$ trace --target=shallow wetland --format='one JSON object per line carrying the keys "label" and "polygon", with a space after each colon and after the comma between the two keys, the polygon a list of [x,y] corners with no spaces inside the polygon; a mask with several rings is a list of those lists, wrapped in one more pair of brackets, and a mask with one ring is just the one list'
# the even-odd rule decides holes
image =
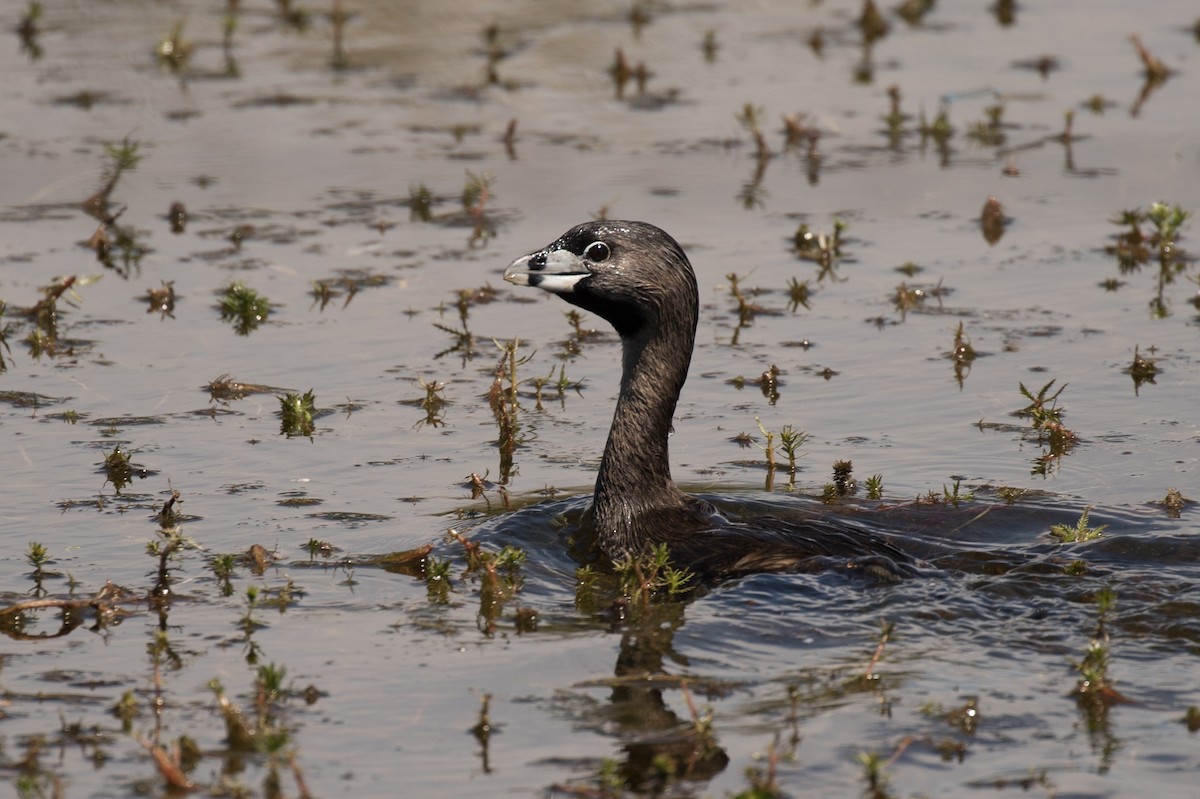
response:
{"label": "shallow wetland", "polygon": [[[0,13],[0,476],[6,488],[0,522],[0,775],[19,796],[702,796],[723,797],[1200,796],[1200,267],[1200,9],[1186,0],[1011,2],[430,2],[394,0],[13,3]],[[891,583],[838,572],[759,576],[682,592],[633,589],[571,546],[604,442],[620,373],[619,340],[603,321],[501,278],[507,263],[597,216],[648,220],[673,234],[689,253],[701,287],[701,327],[670,443],[675,480],[737,512],[827,516],[886,535],[931,562],[920,575]]]}

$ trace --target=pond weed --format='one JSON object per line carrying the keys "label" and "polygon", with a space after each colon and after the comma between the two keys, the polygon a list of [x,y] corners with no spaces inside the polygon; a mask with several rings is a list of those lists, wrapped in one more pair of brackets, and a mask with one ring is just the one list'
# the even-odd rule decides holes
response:
{"label": "pond weed", "polygon": [[1062,523],[1052,525],[1049,533],[1053,538],[1061,543],[1080,543],[1093,540],[1100,537],[1108,525],[1103,525],[1092,527],[1089,523],[1090,507],[1084,509],[1079,519],[1073,527]]}
{"label": "pond weed", "polygon": [[295,392],[287,392],[282,396],[277,397],[280,403],[280,434],[288,438],[299,437],[305,437],[311,440],[315,430],[315,421],[314,417],[316,412],[314,391],[311,389],[302,394]]}
{"label": "pond weed", "polygon": [[218,303],[221,319],[232,323],[236,333],[241,336],[247,336],[267,320],[270,312],[270,302],[266,297],[248,286],[243,281],[234,280],[225,287],[219,296]]}

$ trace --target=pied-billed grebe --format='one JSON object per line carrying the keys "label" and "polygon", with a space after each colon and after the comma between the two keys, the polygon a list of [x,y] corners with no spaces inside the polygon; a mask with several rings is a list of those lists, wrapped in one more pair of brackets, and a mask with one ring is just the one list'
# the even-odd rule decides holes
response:
{"label": "pied-billed grebe", "polygon": [[710,503],[682,492],[671,479],[667,444],[674,412],[690,364],[698,318],[698,284],[685,252],[671,236],[651,224],[629,221],[597,221],[576,226],[544,248],[511,262],[503,277],[510,283],[541,288],[607,320],[622,338],[621,389],[595,485],[592,518],[597,546],[611,559],[642,553],[655,544],[667,543],[674,562],[710,577],[754,572],[805,570],[842,566],[862,568],[884,576],[907,572],[912,559],[880,537],[851,525],[813,517],[790,523],[780,518],[757,518],[747,523],[725,518]]}

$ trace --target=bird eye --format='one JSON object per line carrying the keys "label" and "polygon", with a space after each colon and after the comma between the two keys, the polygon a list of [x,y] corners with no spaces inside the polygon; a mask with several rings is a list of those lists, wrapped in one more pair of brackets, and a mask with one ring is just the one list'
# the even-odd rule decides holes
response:
{"label": "bird eye", "polygon": [[584,257],[593,262],[603,262],[610,256],[610,248],[604,241],[595,241],[588,245],[583,252]]}

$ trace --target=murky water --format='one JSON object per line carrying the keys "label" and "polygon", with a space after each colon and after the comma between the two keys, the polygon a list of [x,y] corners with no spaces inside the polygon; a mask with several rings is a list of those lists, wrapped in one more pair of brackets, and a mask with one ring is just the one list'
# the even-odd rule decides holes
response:
{"label": "murky water", "polygon": [[[185,777],[213,792],[277,795],[733,795],[757,786],[795,796],[1194,795],[1200,637],[1196,509],[1163,505],[1171,489],[1196,498],[1200,448],[1197,277],[1191,221],[1164,254],[1146,217],[1137,243],[1113,219],[1156,202],[1200,211],[1196,7],[1180,0],[1146,6],[1077,0],[1044,7],[941,3],[912,21],[881,7],[888,33],[864,45],[861,3],[374,3],[330,5],[109,3],[7,10],[0,56],[0,297],[6,304],[0,394],[5,602],[93,597],[108,581],[131,592],[98,620],[88,608],[29,610],[3,619],[3,772],[21,795],[104,796],[166,793],[170,771],[149,748],[183,746]],[[753,576],[672,601],[614,603],[618,589],[604,576],[578,581],[570,537],[594,475],[617,385],[617,338],[596,318],[572,326],[562,302],[502,283],[504,265],[597,214],[650,220],[677,236],[692,257],[703,295],[697,350],[676,418],[672,465],[677,480],[740,510],[833,514],[904,541],[936,564],[920,577],[882,585],[840,573]],[[518,339],[519,443],[507,464],[489,399],[503,342]],[[766,471],[762,428],[807,430],[792,491],[786,466]],[[443,534],[452,525],[493,552],[518,546],[525,561],[487,577]],[[242,336],[220,303],[233,280],[265,296],[270,314]],[[434,543],[450,587],[370,559]],[[278,394],[314,391],[312,435],[281,435]],[[178,532],[196,544],[163,559],[157,512],[177,490]],[[859,494],[821,505],[834,460],[852,460]],[[1053,379],[1043,404],[1074,437],[1014,414]],[[1075,528],[1087,506],[1099,539],[1060,545],[1051,525]],[[829,236],[844,223],[837,252],[796,247],[798,227]],[[243,711],[230,730],[207,684],[214,679]],[[980,216],[993,195],[1005,221],[990,244]],[[210,397],[209,384],[223,376],[262,389]],[[1170,73],[1148,78],[1131,33]],[[1145,263],[1122,269],[1113,247],[1144,247]],[[1081,700],[1074,692],[1103,655],[1108,664]],[[271,565],[240,558],[254,544],[279,555]],[[866,478],[879,474],[883,498],[866,500]],[[51,559],[35,580],[32,541]],[[268,665],[287,669],[271,695]],[[122,483],[116,448],[132,461]],[[336,547],[309,557],[310,540]],[[169,584],[170,601],[145,600]]]}

